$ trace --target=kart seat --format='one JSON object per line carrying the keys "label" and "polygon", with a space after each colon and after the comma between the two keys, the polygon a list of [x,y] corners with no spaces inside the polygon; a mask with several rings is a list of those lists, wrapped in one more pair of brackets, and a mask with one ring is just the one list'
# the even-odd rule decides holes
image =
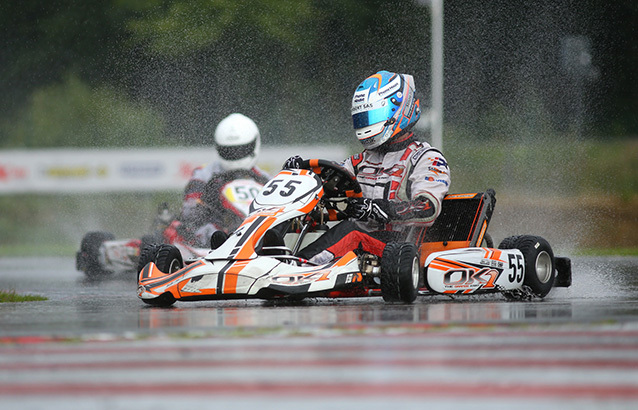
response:
{"label": "kart seat", "polygon": [[487,229],[496,203],[495,191],[491,188],[482,193],[450,194],[446,195],[443,200],[440,214],[432,226],[427,229],[421,244],[421,260],[423,264],[429,254],[433,252],[459,248],[481,246],[486,236]]}

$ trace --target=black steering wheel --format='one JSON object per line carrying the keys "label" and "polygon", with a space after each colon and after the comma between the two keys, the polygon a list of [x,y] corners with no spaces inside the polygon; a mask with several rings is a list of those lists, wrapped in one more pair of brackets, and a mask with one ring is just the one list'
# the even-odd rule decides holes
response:
{"label": "black steering wheel", "polygon": [[344,197],[362,197],[362,192],[361,187],[355,176],[351,174],[348,170],[338,163],[333,161],[318,159],[309,159],[301,161],[300,168],[310,170],[319,176],[323,182],[324,194],[327,198]]}

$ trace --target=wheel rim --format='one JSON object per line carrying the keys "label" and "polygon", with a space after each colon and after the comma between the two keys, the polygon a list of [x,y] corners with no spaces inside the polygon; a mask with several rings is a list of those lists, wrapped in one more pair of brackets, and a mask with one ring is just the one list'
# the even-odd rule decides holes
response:
{"label": "wheel rim", "polygon": [[419,262],[418,258],[414,258],[413,260],[412,267],[412,279],[413,287],[416,288],[418,287],[420,269],[419,268]]}
{"label": "wheel rim", "polygon": [[169,273],[173,273],[181,269],[181,265],[179,261],[180,260],[174,259],[171,262],[169,270],[168,274]]}
{"label": "wheel rim", "polygon": [[552,261],[550,255],[545,251],[541,251],[538,255],[536,259],[535,267],[537,278],[543,283],[547,283],[551,278],[553,272]]}

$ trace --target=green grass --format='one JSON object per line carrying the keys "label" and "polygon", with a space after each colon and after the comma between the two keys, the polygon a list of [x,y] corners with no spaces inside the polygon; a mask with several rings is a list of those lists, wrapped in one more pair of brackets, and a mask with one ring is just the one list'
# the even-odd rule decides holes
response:
{"label": "green grass", "polygon": [[578,249],[575,253],[576,256],[638,256],[638,248],[587,248],[583,249]]}
{"label": "green grass", "polygon": [[13,290],[8,291],[0,290],[0,303],[26,302],[33,301],[44,301],[48,299],[45,297],[34,295],[22,295],[18,294]]}

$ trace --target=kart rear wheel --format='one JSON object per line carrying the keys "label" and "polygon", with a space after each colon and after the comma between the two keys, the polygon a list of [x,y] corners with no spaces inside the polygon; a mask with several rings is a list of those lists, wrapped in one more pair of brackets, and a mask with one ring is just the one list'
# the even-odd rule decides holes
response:
{"label": "kart rear wheel", "polygon": [[524,235],[507,237],[499,244],[499,249],[517,249],[521,251],[523,255],[525,263],[525,274],[523,284],[531,289],[532,293],[541,298],[546,296],[550,291],[553,286],[555,278],[555,268],[554,255],[550,245],[544,238],[538,236]]}
{"label": "kart rear wheel", "polygon": [[100,262],[99,257],[100,248],[104,242],[115,239],[115,236],[111,232],[96,231],[85,234],[81,242],[80,249],[76,255],[76,269],[79,271],[83,271],[88,277],[97,277],[101,275],[109,273],[109,272],[105,270]]}
{"label": "kart rear wheel", "polygon": [[418,251],[416,245],[409,243],[404,243],[390,242],[385,247],[381,261],[381,291],[383,298],[386,302],[395,302],[400,301],[406,303],[413,303],[417,296],[420,277],[420,267]]}

